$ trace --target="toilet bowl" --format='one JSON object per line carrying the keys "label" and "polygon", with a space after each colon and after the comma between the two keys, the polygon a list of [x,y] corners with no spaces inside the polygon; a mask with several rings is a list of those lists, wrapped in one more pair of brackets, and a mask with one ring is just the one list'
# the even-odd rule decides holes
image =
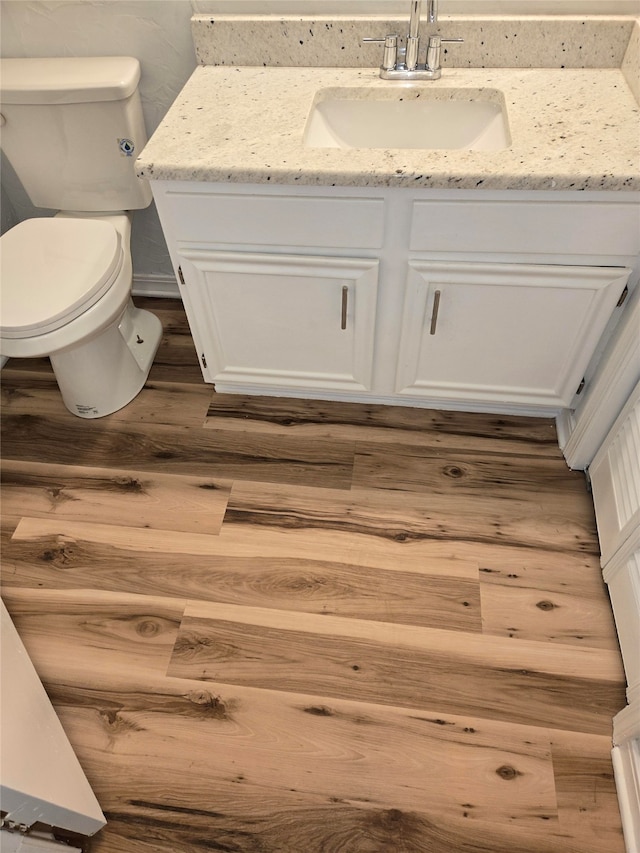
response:
{"label": "toilet bowl", "polygon": [[0,238],[2,281],[0,296],[0,354],[9,357],[49,357],[66,407],[81,418],[96,418],[110,414],[128,404],[142,389],[161,339],[162,327],[155,315],[135,307],[131,299],[132,269],[130,251],[130,216],[126,213],[104,214],[64,212],[54,217],[25,220]]}

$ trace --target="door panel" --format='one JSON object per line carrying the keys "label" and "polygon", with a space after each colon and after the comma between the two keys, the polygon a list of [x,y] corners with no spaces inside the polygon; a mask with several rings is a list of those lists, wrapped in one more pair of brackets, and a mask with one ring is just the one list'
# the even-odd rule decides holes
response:
{"label": "door panel", "polygon": [[378,267],[378,260],[202,251],[185,252],[183,270],[191,304],[199,313],[206,340],[203,344],[211,375],[217,387],[236,382],[267,386],[368,390],[371,384]]}
{"label": "door panel", "polygon": [[454,400],[491,400],[560,407],[570,404],[592,353],[628,277],[629,270],[621,268],[593,268],[532,265],[443,263],[414,260],[409,265],[396,387],[397,393]]}

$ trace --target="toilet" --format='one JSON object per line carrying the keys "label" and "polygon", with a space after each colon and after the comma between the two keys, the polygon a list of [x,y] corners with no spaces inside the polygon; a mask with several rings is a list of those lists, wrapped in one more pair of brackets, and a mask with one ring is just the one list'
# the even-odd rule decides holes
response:
{"label": "toilet", "polygon": [[155,315],[132,305],[132,266],[130,249],[131,211],[149,206],[152,197],[148,183],[135,175],[135,159],[146,141],[138,87],[140,68],[138,60],[130,57],[94,57],[86,58],[0,59],[0,140],[3,151],[33,204],[43,210],[43,216],[21,222],[0,237],[0,355],[12,358],[49,357],[67,410],[82,418],[99,418],[123,408],[140,392],[146,380],[162,336],[162,325]]}

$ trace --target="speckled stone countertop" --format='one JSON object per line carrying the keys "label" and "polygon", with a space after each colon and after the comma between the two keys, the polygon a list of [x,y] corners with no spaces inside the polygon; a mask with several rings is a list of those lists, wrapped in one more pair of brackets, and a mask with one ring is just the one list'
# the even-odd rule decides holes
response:
{"label": "speckled stone countertop", "polygon": [[380,80],[375,69],[219,67],[209,66],[197,68],[138,160],[138,174],[151,180],[175,180],[323,186],[378,186],[510,190],[640,190],[640,109],[619,69],[446,69],[440,81],[410,84],[430,90],[497,88],[504,96],[512,140],[511,148],[498,151],[304,148],[303,134],[309,111],[318,90],[330,87],[395,90],[401,94],[403,85]]}

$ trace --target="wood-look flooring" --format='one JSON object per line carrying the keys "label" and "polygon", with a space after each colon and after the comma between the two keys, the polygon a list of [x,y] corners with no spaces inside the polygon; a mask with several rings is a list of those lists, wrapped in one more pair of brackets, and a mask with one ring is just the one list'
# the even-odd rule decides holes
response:
{"label": "wood-look flooring", "polygon": [[46,360],[11,361],[2,374],[2,594],[109,821],[89,845],[94,853],[620,853],[624,848],[610,757],[612,716],[625,705],[624,678],[611,610],[601,574],[592,504],[583,475],[566,469],[551,420],[213,394],[203,383],[180,304],[170,300],[147,300],[164,324],[164,340],[145,389],[129,407],[103,420],[81,421],[64,409]]}

